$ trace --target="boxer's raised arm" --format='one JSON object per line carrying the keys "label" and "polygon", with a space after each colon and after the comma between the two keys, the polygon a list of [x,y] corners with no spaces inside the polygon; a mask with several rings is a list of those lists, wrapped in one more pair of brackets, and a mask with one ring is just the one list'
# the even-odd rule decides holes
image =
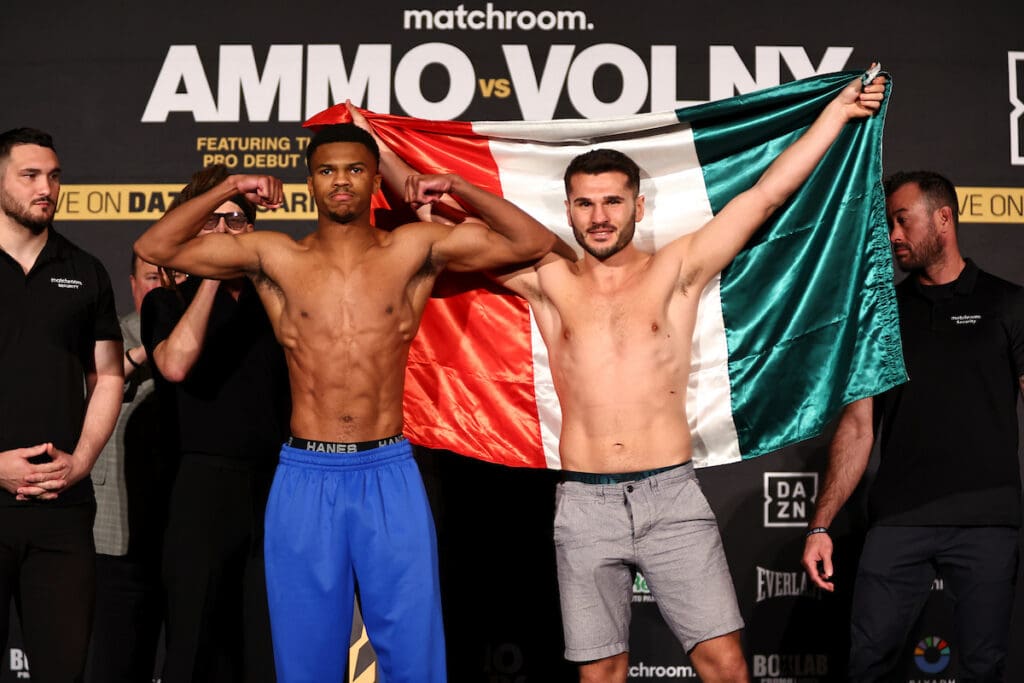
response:
{"label": "boxer's raised arm", "polygon": [[517,206],[502,198],[472,184],[456,174],[416,175],[407,178],[405,200],[415,209],[433,203],[446,194],[458,195],[484,222],[463,222],[456,225],[434,244],[431,253],[433,262],[453,270],[466,271],[484,270],[504,265],[534,260],[548,253],[556,244],[556,236],[543,225]]}
{"label": "boxer's raised arm", "polygon": [[269,208],[276,208],[283,201],[283,189],[280,181],[270,176],[229,176],[214,188],[195,197],[168,212],[136,240],[134,247],[140,258],[160,266],[209,278],[229,279],[257,272],[261,265],[259,248],[265,237],[261,233],[225,234],[211,234],[195,239],[209,216],[219,205],[240,194],[257,204]]}
{"label": "boxer's raised arm", "polygon": [[736,196],[713,218],[699,230],[683,237],[659,251],[659,258],[679,257],[682,278],[700,288],[730,263],[760,226],[798,189],[815,169],[847,122],[868,117],[878,112],[885,94],[887,78],[879,76],[863,86],[860,78],[855,79],[831,101],[804,134],[777,157],[752,187]]}

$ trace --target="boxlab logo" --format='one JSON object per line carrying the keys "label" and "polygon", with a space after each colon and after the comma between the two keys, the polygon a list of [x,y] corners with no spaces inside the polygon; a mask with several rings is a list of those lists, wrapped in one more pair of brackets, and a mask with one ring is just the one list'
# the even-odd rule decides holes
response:
{"label": "boxlab logo", "polygon": [[920,671],[930,674],[934,674],[944,671],[949,664],[951,655],[950,646],[945,640],[937,636],[924,637],[914,648],[914,663]]}
{"label": "boxlab logo", "polygon": [[1024,52],[1008,52],[1009,100],[1014,107],[1010,114],[1010,165],[1024,165],[1024,122]]}
{"label": "boxlab logo", "polygon": [[634,577],[632,592],[632,603],[651,603],[655,602],[654,596],[652,595],[645,578],[638,570]]}
{"label": "boxlab logo", "polygon": [[824,654],[785,654],[753,654],[751,672],[753,676],[760,679],[764,683],[775,680],[812,683],[821,680],[829,675],[828,656]]}
{"label": "boxlab logo", "polygon": [[807,524],[809,512],[809,504],[816,500],[818,481],[818,472],[764,472],[764,527],[801,527]]}
{"label": "boxlab logo", "polygon": [[9,653],[9,670],[15,674],[16,679],[30,679],[29,665],[27,656],[24,651],[18,648],[10,648]]}

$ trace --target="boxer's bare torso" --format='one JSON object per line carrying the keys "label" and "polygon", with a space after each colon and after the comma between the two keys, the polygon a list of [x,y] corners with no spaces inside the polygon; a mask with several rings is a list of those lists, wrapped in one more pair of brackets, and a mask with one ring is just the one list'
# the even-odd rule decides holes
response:
{"label": "boxer's bare torso", "polygon": [[538,270],[538,279],[543,291],[551,294],[535,309],[537,322],[548,348],[553,379],[560,400],[563,422],[560,445],[562,464],[565,469],[592,472],[623,472],[662,467],[690,460],[691,442],[685,408],[692,336],[700,291],[680,281],[678,271],[656,257],[638,252],[632,262],[611,272],[597,273],[579,263],[553,259]]}
{"label": "boxer's bare torso", "polygon": [[562,413],[560,457],[564,469],[600,473],[633,472],[684,463],[692,457],[692,440],[685,411],[693,335],[700,297],[706,285],[730,262],[759,227],[809,175],[848,120],[868,117],[877,111],[884,96],[885,78],[879,76],[863,89],[859,80],[850,83],[825,109],[808,131],[778,157],[753,187],[735,197],[704,226],[669,243],[652,255],[637,250],[632,241],[636,223],[644,218],[644,198],[624,170],[575,171],[567,177],[567,217],[585,256],[575,263],[550,253],[534,266],[504,276],[505,284],[528,300],[549,352],[551,370]]}
{"label": "boxer's bare torso", "polygon": [[433,224],[412,224],[389,233],[371,228],[313,234],[297,242],[283,235],[262,234],[277,241],[258,274],[252,276],[288,361],[293,407],[291,426],[293,435],[308,439],[345,442],[367,441],[402,432],[402,399],[407,355],[439,268],[430,262],[431,245],[437,238]]}
{"label": "boxer's bare torso", "polygon": [[691,456],[691,440],[684,406],[690,366],[691,341],[703,280],[696,271],[683,272],[687,236],[653,255],[639,251],[630,241],[633,223],[643,217],[643,203],[628,186],[625,174],[615,172],[574,177],[569,216],[577,226],[597,225],[576,229],[582,245],[600,251],[622,241],[621,249],[602,261],[589,253],[575,263],[549,253],[536,267],[522,270],[505,279],[505,284],[528,299],[549,352],[551,369],[562,412],[560,455],[564,469],[591,472],[624,472],[663,467],[688,461]]}
{"label": "boxer's bare torso", "polygon": [[197,227],[222,200],[240,193],[268,207],[279,205],[284,192],[279,181],[268,176],[232,176],[217,188],[184,203],[157,223],[135,244],[144,259],[205,277],[224,279],[245,275],[254,282],[287,358],[292,398],[291,433],[303,439],[344,442],[371,441],[403,432],[402,402],[407,355],[434,283],[442,269],[477,270],[536,259],[549,251],[556,238],[515,206],[454,176],[415,176],[407,187],[408,201],[415,206],[450,192],[460,196],[482,214],[484,222],[451,227],[432,222],[414,222],[386,232],[370,225],[370,199],[381,183],[375,158],[365,145],[353,142],[334,142],[321,145],[311,154],[309,188],[318,208],[318,230],[299,241],[279,232],[259,231],[237,235],[213,234],[196,238]]}

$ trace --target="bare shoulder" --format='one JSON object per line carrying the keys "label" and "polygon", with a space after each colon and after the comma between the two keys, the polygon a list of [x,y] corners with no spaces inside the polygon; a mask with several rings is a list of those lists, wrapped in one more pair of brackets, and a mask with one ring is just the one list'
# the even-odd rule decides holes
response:
{"label": "bare shoulder", "polygon": [[676,289],[681,293],[685,294],[692,290],[702,290],[707,281],[715,274],[703,272],[699,261],[693,258],[693,244],[696,233],[689,233],[679,237],[655,252],[652,258],[650,266],[650,274],[655,281]]}
{"label": "bare shoulder", "polygon": [[657,267],[664,265],[669,266],[682,267],[690,254],[695,233],[691,232],[683,235],[673,240],[655,252],[652,264]]}
{"label": "bare shoulder", "polygon": [[260,230],[241,234],[236,237],[241,243],[251,245],[258,249],[267,249],[271,251],[282,250],[297,251],[306,248],[302,245],[302,241],[298,241],[286,233],[270,230]]}
{"label": "bare shoulder", "polygon": [[445,238],[453,231],[454,227],[434,222],[417,221],[404,224],[384,234],[390,235],[396,244],[431,244]]}
{"label": "bare shoulder", "polygon": [[249,274],[253,282],[260,288],[268,286],[277,292],[281,291],[281,282],[286,279],[287,273],[293,269],[290,265],[297,255],[309,248],[289,235],[281,232],[261,230],[243,234],[236,237],[241,245],[246,245],[258,255],[258,270]]}
{"label": "bare shoulder", "polygon": [[573,261],[553,252],[550,252],[535,263],[532,269],[536,272],[541,282],[559,280],[580,275],[580,271],[581,261]]}
{"label": "bare shoulder", "polygon": [[429,221],[408,223],[391,232],[392,246],[397,247],[401,255],[414,255],[415,259],[421,257],[430,263],[438,271],[451,266],[449,262],[454,245],[473,244],[473,239],[490,232],[486,225],[476,221],[450,225]]}
{"label": "bare shoulder", "polygon": [[426,258],[436,243],[442,240],[452,231],[453,227],[431,222],[414,222],[404,224],[391,230],[378,230],[378,245],[381,249],[388,250],[393,256],[401,258],[409,257],[420,258]]}
{"label": "bare shoulder", "polygon": [[536,262],[526,265],[519,265],[494,271],[495,278],[507,288],[525,298],[533,305],[542,304],[549,299],[548,292],[557,289],[564,278],[571,275],[576,264],[568,259],[553,252],[550,252]]}

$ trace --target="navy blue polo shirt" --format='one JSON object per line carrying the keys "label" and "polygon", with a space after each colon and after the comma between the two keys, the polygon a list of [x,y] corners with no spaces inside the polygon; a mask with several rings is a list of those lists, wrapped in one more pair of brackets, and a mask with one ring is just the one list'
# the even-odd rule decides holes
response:
{"label": "navy blue polo shirt", "polygon": [[[48,442],[69,453],[74,450],[81,432],[86,408],[84,376],[87,368],[93,367],[95,342],[106,340],[122,341],[109,275],[99,261],[50,228],[46,244],[27,275],[14,258],[0,249],[0,436],[0,451]],[[91,501],[93,497],[91,480],[87,477],[52,501],[29,504],[65,505]],[[0,505],[21,505],[10,492],[0,489]]]}
{"label": "navy blue polo shirt", "polygon": [[904,354],[910,381],[875,398],[875,417],[881,420],[881,464],[871,492],[869,507],[874,523],[889,525],[975,525],[1021,526],[1021,486],[1019,473],[1017,403],[1024,366],[1024,288],[979,270],[969,259],[955,282],[933,287],[920,285],[916,277],[909,277],[896,287]]}

